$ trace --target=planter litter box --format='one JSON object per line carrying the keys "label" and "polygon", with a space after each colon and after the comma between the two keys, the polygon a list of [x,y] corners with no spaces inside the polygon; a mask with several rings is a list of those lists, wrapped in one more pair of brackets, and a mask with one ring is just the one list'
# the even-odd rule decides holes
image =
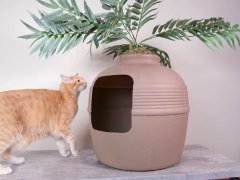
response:
{"label": "planter litter box", "polygon": [[183,80],[176,72],[159,64],[159,56],[148,54],[130,54],[117,57],[115,65],[105,70],[97,76],[91,88],[90,93],[89,109],[91,125],[91,135],[94,149],[99,160],[103,163],[109,166],[120,169],[138,171],[144,171],[161,169],[172,166],[180,161],[184,145],[187,128],[188,115],[189,109],[187,89]]}

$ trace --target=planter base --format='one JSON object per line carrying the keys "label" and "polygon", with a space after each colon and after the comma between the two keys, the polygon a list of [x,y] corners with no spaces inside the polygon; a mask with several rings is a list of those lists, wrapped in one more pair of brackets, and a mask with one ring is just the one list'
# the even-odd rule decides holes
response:
{"label": "planter base", "polygon": [[166,168],[172,166],[180,161],[181,156],[185,139],[187,123],[187,114],[182,114],[178,115],[156,116],[150,118],[147,116],[133,116],[133,128],[127,133],[122,134],[120,133],[107,133],[91,129],[91,133],[94,147],[96,154],[98,158],[102,163],[115,168],[126,170],[139,171],[143,171],[156,170]]}

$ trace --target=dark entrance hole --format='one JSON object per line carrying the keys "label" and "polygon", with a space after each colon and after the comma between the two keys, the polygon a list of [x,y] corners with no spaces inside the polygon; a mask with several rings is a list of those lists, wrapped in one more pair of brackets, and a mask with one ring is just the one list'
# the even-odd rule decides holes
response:
{"label": "dark entrance hole", "polygon": [[132,98],[133,84],[133,80],[130,76],[126,75],[113,75],[111,76],[106,76],[98,78],[95,83],[93,87],[92,98],[92,106],[91,119],[93,128],[96,130],[108,132],[124,133],[130,131],[132,124]]}

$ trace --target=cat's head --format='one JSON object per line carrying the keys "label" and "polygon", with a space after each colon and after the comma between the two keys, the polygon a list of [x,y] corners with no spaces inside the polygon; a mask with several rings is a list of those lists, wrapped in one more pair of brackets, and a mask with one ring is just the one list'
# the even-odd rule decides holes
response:
{"label": "cat's head", "polygon": [[69,76],[61,75],[62,82],[67,89],[69,91],[77,93],[81,92],[82,90],[86,89],[87,85],[87,83],[77,72],[77,74],[73,76]]}

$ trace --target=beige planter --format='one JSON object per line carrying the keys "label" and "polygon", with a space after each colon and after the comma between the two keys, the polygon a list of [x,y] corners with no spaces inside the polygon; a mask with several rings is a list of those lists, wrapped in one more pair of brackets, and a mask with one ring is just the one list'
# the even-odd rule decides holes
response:
{"label": "beige planter", "polygon": [[100,73],[94,82],[90,92],[89,110],[92,124],[91,129],[92,142],[98,159],[103,163],[112,167],[128,170],[142,171],[162,169],[173,165],[180,161],[184,145],[186,133],[189,108],[187,90],[184,82],[178,74],[169,68],[162,67],[159,63],[159,57],[155,55],[138,54],[132,55],[124,55],[117,57],[115,65]]}

